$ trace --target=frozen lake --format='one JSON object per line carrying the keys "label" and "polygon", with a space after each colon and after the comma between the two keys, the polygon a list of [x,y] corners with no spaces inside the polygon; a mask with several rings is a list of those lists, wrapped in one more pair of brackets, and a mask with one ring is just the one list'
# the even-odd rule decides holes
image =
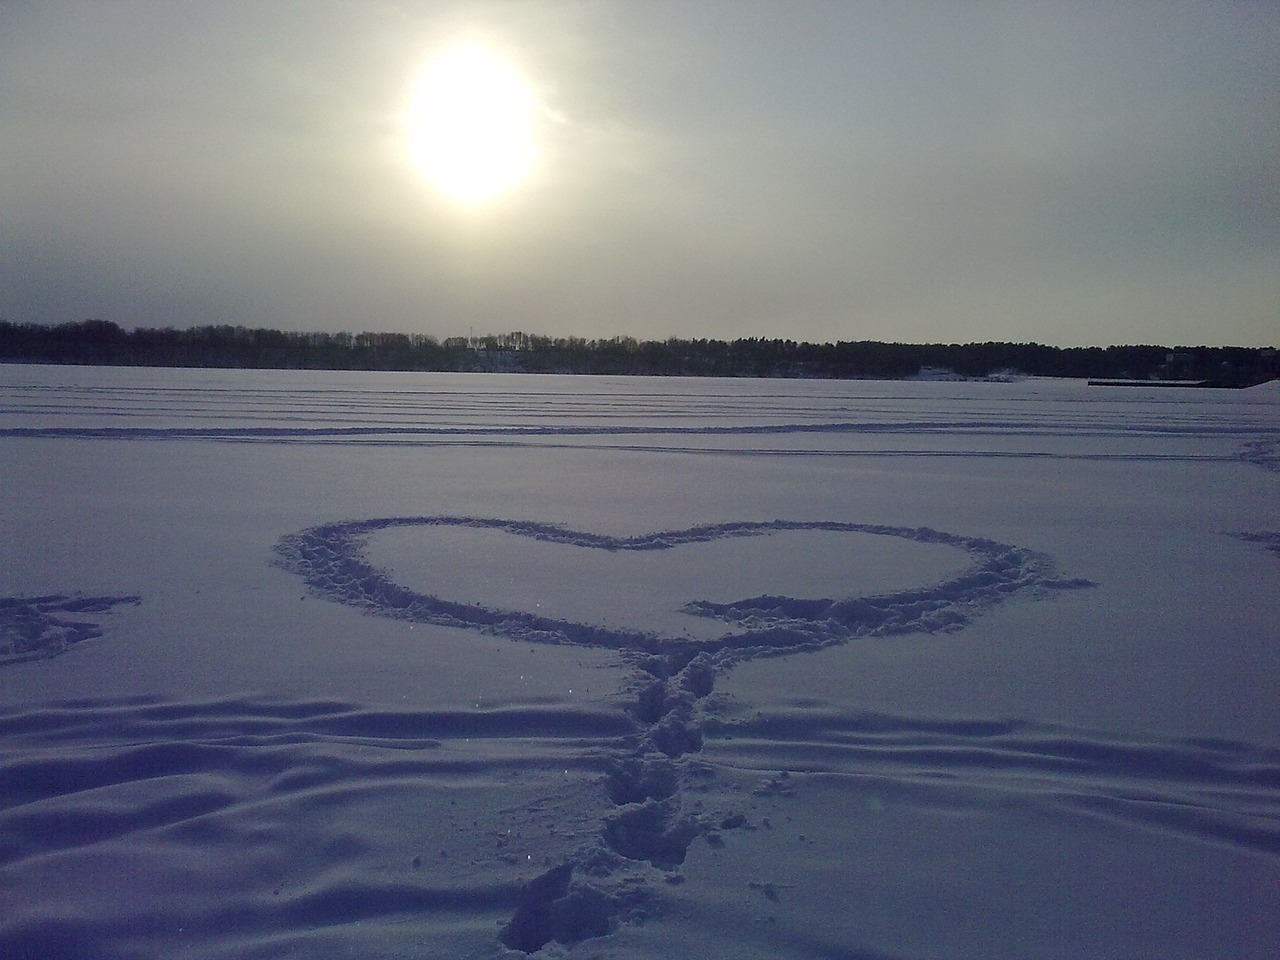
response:
{"label": "frozen lake", "polygon": [[449,374],[167,370],[0,365],[0,956],[54,958],[499,957],[706,958],[1271,958],[1280,943],[1280,383],[1243,391],[1091,388],[1075,380],[1012,383],[724,380]]}

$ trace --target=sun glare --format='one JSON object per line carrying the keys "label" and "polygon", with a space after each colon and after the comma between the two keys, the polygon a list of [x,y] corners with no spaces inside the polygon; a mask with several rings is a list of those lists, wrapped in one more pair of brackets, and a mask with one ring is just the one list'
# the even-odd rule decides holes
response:
{"label": "sun glare", "polygon": [[530,85],[514,66],[486,47],[470,42],[453,44],[434,55],[417,79],[408,113],[406,134],[411,158],[436,189],[454,201],[465,204],[481,204],[509,191],[527,178],[536,160],[536,100]]}

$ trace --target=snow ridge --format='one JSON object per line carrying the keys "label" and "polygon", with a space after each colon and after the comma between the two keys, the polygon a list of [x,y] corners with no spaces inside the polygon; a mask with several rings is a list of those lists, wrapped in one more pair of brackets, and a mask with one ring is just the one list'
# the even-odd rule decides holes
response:
{"label": "snow ridge", "polygon": [[[707,748],[673,759],[636,732],[667,706],[639,684],[630,717],[614,709],[532,703],[492,711],[371,708],[340,699],[239,697],[177,702],[145,695],[0,707],[0,884],[67,871],[87,848],[103,858],[128,855],[161,873],[168,862],[201,858],[188,879],[197,896],[159,884],[138,890],[99,883],[69,891],[55,882],[38,905],[0,915],[0,956],[169,956],[177,942],[187,956],[334,956],[325,932],[338,927],[369,956],[382,956],[375,934],[388,926],[423,931],[462,916],[478,928],[509,915],[499,937],[511,950],[562,957],[555,946],[593,938],[653,909],[652,883],[677,884],[691,843],[726,844],[733,835],[780,833],[785,813],[833,778],[858,783],[860,796],[920,809],[1024,809],[1093,820],[1204,846],[1231,848],[1263,864],[1280,857],[1280,750],[1244,742],[1131,736],[1032,721],[891,715],[800,703],[786,709],[709,719]],[[697,697],[709,677],[697,666],[661,683],[665,698]],[[481,800],[494,780],[527,786],[514,808]],[[444,823],[415,821],[425,790],[458,798],[435,806]],[[542,872],[520,885],[493,862],[536,864]],[[369,818],[367,797],[374,793],[401,816]],[[743,876],[742,887],[768,896],[783,885]],[[602,771],[608,795],[602,810],[596,779]],[[433,872],[429,859],[451,867]]]}

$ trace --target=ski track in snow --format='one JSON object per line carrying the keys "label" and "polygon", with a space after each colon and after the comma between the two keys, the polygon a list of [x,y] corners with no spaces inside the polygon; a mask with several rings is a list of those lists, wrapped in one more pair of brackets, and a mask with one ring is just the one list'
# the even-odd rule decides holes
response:
{"label": "ski track in snow", "polygon": [[[929,458],[982,458],[1174,463],[1249,462],[1270,470],[1280,469],[1275,439],[1256,439],[1258,428],[1187,425],[1177,423],[1041,425],[1015,421],[961,420],[957,421],[782,423],[763,425],[577,425],[424,427],[411,425],[394,426],[132,427],[0,427],[0,438],[202,442],[379,446],[580,447],[605,448],[631,452],[717,456]],[[624,442],[633,437],[687,437],[691,440],[717,438],[830,436],[856,438],[890,436],[1021,439],[1171,437],[1191,440],[1234,436],[1242,439],[1240,447],[1232,453],[1145,453],[1069,450],[914,449],[872,448],[827,450],[778,447],[741,447],[718,449],[714,446]]]}
{"label": "ski track in snow", "polygon": [[[1224,412],[1201,396],[1146,396],[1142,413],[1110,391],[1074,392],[1049,399],[1002,394],[999,384],[982,385],[990,399],[974,402],[970,384],[954,384],[968,414],[941,414],[909,384],[813,381],[798,395],[774,380],[701,380],[690,390],[666,383],[656,392],[643,379],[533,377],[538,389],[520,389],[529,381],[507,375],[436,376],[382,374],[376,387],[357,375],[264,371],[250,387],[228,372],[208,371],[204,386],[104,383],[93,385],[8,384],[0,398],[0,438],[21,438],[347,445],[581,447],[717,456],[728,455],[831,457],[990,457],[1132,462],[1246,462],[1277,470],[1280,431],[1260,390],[1257,407],[1242,418],[1236,406]],[[1135,453],[1105,449],[1106,442],[1140,437],[1185,440],[1236,438],[1237,450]],[[770,437],[782,441],[825,436],[859,442],[857,447],[828,450],[786,446],[718,448],[707,441]],[[963,440],[963,448],[870,448],[865,442],[879,436]],[[1095,440],[1094,449],[1055,449],[1058,440]],[[1020,441],[1018,449],[1000,449],[1010,439]]]}

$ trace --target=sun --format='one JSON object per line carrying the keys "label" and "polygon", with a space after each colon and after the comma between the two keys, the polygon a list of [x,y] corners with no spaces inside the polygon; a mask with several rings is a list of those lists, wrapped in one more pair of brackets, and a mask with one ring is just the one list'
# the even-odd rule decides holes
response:
{"label": "sun", "polygon": [[539,108],[531,85],[511,63],[483,44],[459,41],[436,52],[416,79],[406,120],[406,139],[411,158],[433,186],[450,199],[466,205],[482,204],[514,189],[528,178],[537,160],[536,123]]}

